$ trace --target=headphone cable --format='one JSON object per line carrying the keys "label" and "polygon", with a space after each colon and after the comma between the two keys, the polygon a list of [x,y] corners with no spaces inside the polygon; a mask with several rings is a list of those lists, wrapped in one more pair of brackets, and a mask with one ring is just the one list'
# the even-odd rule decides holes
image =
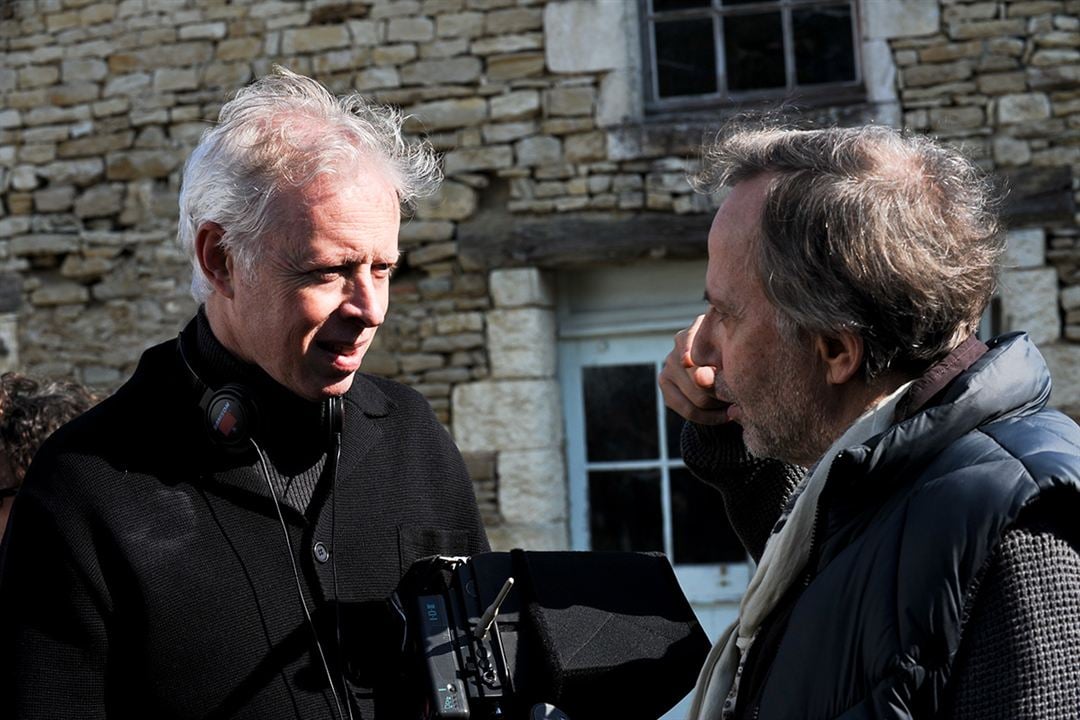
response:
{"label": "headphone cable", "polygon": [[[285,520],[277,496],[270,479],[270,475],[266,459],[262,450],[253,438],[250,441],[258,455],[263,475],[268,487],[284,536],[298,594],[305,617],[312,634],[316,649],[327,678],[339,720],[344,720],[345,716],[342,710],[341,703],[333,681],[330,669],[304,595],[295,556]],[[352,718],[351,707],[348,718]]]}

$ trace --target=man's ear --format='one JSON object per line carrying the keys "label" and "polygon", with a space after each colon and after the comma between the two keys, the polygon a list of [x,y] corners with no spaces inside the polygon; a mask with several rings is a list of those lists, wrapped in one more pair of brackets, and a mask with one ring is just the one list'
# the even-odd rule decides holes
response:
{"label": "man's ear", "polygon": [[815,341],[815,349],[825,368],[825,380],[832,385],[839,385],[845,383],[857,374],[861,368],[864,355],[864,345],[861,337],[856,333],[845,330],[835,335],[819,335]]}
{"label": "man's ear", "polygon": [[215,292],[226,298],[232,298],[235,279],[235,269],[232,257],[222,245],[224,231],[219,224],[211,222],[203,222],[197,230],[195,240],[195,254],[205,278],[210,284]]}

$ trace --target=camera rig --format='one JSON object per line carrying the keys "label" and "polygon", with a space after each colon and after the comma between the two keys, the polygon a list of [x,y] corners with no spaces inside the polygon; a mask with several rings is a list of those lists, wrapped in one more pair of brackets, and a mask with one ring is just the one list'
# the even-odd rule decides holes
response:
{"label": "camera rig", "polygon": [[413,691],[423,699],[415,715],[424,720],[444,718],[583,720],[605,717],[654,719],[678,702],[693,685],[709,645],[664,556],[653,553],[531,552],[516,550],[463,557],[434,556],[418,561],[408,570],[391,601],[406,623],[402,651],[410,660]]}

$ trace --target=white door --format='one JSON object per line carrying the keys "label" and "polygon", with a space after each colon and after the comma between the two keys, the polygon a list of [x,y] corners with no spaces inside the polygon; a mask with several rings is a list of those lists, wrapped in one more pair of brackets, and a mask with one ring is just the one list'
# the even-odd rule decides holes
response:
{"label": "white door", "polygon": [[[566,427],[572,547],[583,550],[663,551],[673,563],[676,574],[711,642],[735,617],[739,600],[746,587],[750,570],[745,552],[728,524],[719,493],[692,477],[680,458],[679,435],[683,420],[664,406],[656,381],[663,359],[671,348],[675,328],[662,332],[652,331],[567,338],[560,341],[560,371]],[[665,716],[665,720],[684,719],[689,703],[687,699]]]}

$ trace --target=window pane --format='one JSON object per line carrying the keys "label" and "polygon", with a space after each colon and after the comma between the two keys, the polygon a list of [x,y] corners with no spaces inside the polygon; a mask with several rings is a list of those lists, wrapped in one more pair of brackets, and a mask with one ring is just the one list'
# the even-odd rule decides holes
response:
{"label": "window pane", "polygon": [[781,13],[760,14],[727,16],[723,19],[725,56],[727,65],[728,90],[737,91],[783,87],[786,83],[784,64],[784,55]]}
{"label": "window pane", "polygon": [[667,97],[714,93],[717,89],[716,81],[715,42],[714,24],[711,18],[696,19],[653,23],[656,55],[656,67],[659,97]]}
{"label": "window pane", "polygon": [[793,11],[793,26],[795,49],[795,59],[797,83],[801,85],[834,82],[849,82],[855,80],[855,70],[851,10],[849,6],[836,6],[823,8]]}
{"label": "window pane", "polygon": [[659,469],[639,471],[589,472],[589,495],[591,542],[593,550],[610,551],[663,551],[662,510],[661,506]]}
{"label": "window pane", "polygon": [[694,478],[687,469],[672,469],[670,477],[672,498],[673,548],[673,562],[679,564],[696,564],[730,562],[745,562],[747,555],[728,521],[719,491]]}
{"label": "window pane", "polygon": [[685,421],[682,417],[669,408],[665,408],[665,418],[667,438],[667,455],[669,459],[674,459],[681,458],[681,446],[680,441],[682,429]]}
{"label": "window pane", "polygon": [[659,457],[656,393],[656,370],[653,364],[589,367],[583,368],[586,446],[587,462],[625,460],[655,459]]}
{"label": "window pane", "polygon": [[711,4],[711,0],[652,0],[652,7],[654,12],[659,12],[697,8],[708,8]]}

